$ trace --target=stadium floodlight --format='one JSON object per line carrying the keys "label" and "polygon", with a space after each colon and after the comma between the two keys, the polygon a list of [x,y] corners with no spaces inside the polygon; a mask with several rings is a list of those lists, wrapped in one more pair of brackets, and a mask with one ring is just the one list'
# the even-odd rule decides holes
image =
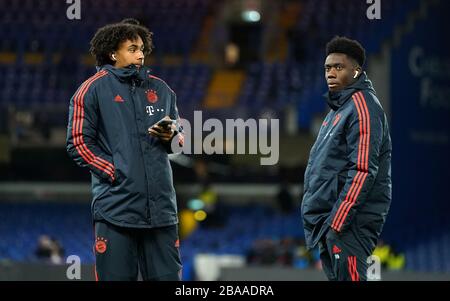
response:
{"label": "stadium floodlight", "polygon": [[261,18],[261,16],[259,12],[255,10],[246,10],[242,12],[242,19],[246,22],[259,22]]}

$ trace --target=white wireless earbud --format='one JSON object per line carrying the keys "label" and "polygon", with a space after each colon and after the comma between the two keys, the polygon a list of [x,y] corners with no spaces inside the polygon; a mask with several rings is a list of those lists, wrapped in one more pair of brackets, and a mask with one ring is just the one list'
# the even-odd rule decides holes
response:
{"label": "white wireless earbud", "polygon": [[112,54],[112,58],[115,62],[116,60],[115,54]]}
{"label": "white wireless earbud", "polygon": [[358,75],[358,71],[355,71],[355,74],[353,78],[356,78]]}

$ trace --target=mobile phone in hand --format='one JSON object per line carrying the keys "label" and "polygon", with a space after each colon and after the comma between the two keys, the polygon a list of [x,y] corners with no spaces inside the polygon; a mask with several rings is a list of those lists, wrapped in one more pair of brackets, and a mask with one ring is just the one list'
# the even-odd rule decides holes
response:
{"label": "mobile phone in hand", "polygon": [[157,125],[165,129],[166,130],[170,129],[171,125],[176,123],[176,120],[168,119],[162,119],[155,124],[156,125]]}

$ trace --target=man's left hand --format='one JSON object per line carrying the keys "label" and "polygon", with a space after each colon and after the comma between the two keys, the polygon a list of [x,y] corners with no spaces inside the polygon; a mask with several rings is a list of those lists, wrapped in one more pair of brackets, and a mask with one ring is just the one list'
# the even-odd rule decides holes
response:
{"label": "man's left hand", "polygon": [[[156,124],[157,125],[155,125],[148,129],[149,134],[160,139],[165,142],[169,142],[171,140],[175,133],[176,128],[175,124],[171,124],[170,127],[163,127]],[[170,121],[170,117],[166,116],[165,120],[166,119],[169,119]]]}

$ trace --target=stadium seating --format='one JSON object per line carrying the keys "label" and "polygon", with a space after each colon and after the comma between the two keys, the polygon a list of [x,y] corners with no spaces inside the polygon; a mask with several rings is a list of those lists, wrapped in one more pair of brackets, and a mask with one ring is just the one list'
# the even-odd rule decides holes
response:
{"label": "stadium seating", "polygon": [[[89,205],[83,204],[33,203],[26,204],[0,203],[0,260],[27,261],[36,261],[34,254],[38,238],[42,234],[50,235],[61,242],[65,250],[65,256],[74,254],[78,255],[83,263],[93,263],[92,241],[94,237]],[[197,253],[229,254],[246,255],[255,240],[264,239],[280,240],[287,237],[298,238],[303,238],[303,232],[299,212],[295,211],[288,214],[283,214],[271,208],[259,205],[249,205],[242,207],[226,207],[226,217],[225,224],[221,227],[207,227],[201,226],[181,243],[181,253],[183,261],[192,263],[193,258]],[[431,237],[413,228],[391,231],[388,237],[382,236],[385,242],[395,247],[396,252],[406,254],[406,266],[407,270],[435,272],[450,272],[450,259],[445,255],[450,254],[450,232],[446,231],[442,223],[435,222],[430,224],[429,231],[436,233]]]}
{"label": "stadium seating", "polygon": [[150,1],[135,0],[126,2],[116,0],[82,1],[82,12],[81,19],[68,22],[66,11],[69,6],[63,1],[53,1],[49,0],[39,1],[37,7],[34,1],[23,1],[12,0],[0,2],[0,26],[2,30],[2,42],[0,51],[8,50],[17,51],[20,55],[28,51],[59,52],[64,50],[67,46],[83,51],[87,51],[89,41],[96,29],[110,22],[116,22],[128,17],[134,16],[155,33],[156,54],[175,54],[186,55],[191,51],[197,36],[200,32],[202,22],[208,10],[209,0],[184,0]]}
{"label": "stadium seating", "polygon": [[326,108],[326,104],[321,97],[326,88],[322,76],[323,62],[317,59],[314,61],[310,61],[303,63],[291,61],[280,63],[254,63],[249,66],[247,72],[248,77],[242,89],[239,101],[239,105],[244,107],[253,108],[256,112],[251,112],[254,114],[262,110],[269,108],[276,111],[283,111],[289,104],[295,108],[298,107],[299,121],[300,128],[309,128],[311,120],[314,114],[323,112]]}
{"label": "stadium seating", "polygon": [[[356,39],[362,43],[366,49],[367,56],[379,52],[384,41],[393,36],[395,26],[404,24],[407,16],[411,11],[419,9],[420,0],[408,1],[402,0],[384,2],[381,6],[381,20],[369,20],[366,15],[368,5],[363,1],[350,1],[306,0],[301,2],[301,12],[297,22],[290,30],[298,33],[289,40],[290,46],[288,57],[284,62],[271,63],[259,62],[250,65],[247,69],[247,79],[243,86],[238,104],[243,107],[262,111],[268,108],[279,112],[288,108],[297,108],[298,116],[298,124],[300,128],[308,129],[315,114],[325,112],[326,106],[321,96],[326,90],[323,74],[323,66],[324,46],[336,33]],[[303,49],[303,56],[298,54],[299,49]],[[253,116],[259,112],[252,112]]]}
{"label": "stadium seating", "polygon": [[[90,39],[99,26],[131,16],[138,18],[154,32],[155,49],[153,55],[157,60],[163,56],[172,55],[187,58],[192,52],[202,30],[202,26],[212,4],[211,0],[183,0],[151,1],[135,0],[126,2],[117,0],[83,1],[81,20],[67,21],[66,12],[68,5],[63,2],[44,0],[37,6],[31,1],[10,0],[1,2],[0,7],[9,7],[0,11],[0,25],[2,36],[0,43],[0,53],[12,53],[16,56],[0,65],[0,102],[20,106],[52,106],[66,103],[78,85],[94,72],[93,68],[80,64],[82,54],[87,54]],[[352,0],[350,5],[345,0],[302,0],[300,17],[290,30],[302,33],[305,39],[299,41],[294,38],[289,41],[291,51],[285,61],[274,63],[255,62],[247,68],[247,78],[242,87],[236,110],[243,112],[248,111],[253,117],[270,109],[278,114],[287,108],[296,108],[298,112],[298,125],[304,129],[308,129],[315,114],[323,112],[326,107],[320,96],[325,90],[323,79],[323,46],[335,32],[358,39],[365,45],[368,54],[377,53],[385,40],[392,36],[395,26],[404,23],[408,14],[419,7],[420,0],[409,1],[405,0],[388,1],[381,5],[381,20],[367,20],[366,11],[368,6],[364,1]],[[211,68],[205,65],[184,63],[174,66],[154,65],[154,73],[165,80],[178,94],[180,111],[190,115],[194,109],[200,108],[211,78]],[[300,43],[307,61],[297,61],[294,44]],[[61,62],[54,64],[55,55],[61,55]],[[32,55],[37,53],[43,57],[33,59]],[[57,125],[62,125],[66,122],[62,117]]]}

